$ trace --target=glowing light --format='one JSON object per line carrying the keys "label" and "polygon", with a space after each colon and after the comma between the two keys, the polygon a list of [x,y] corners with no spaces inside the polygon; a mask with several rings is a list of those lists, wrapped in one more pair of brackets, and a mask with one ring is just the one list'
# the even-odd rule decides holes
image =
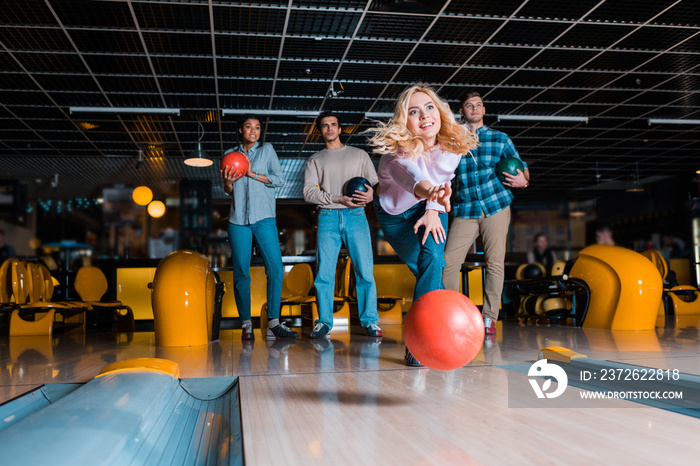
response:
{"label": "glowing light", "polygon": [[163,202],[155,200],[148,204],[147,210],[150,215],[155,218],[159,218],[163,216],[165,212],[165,206]]}
{"label": "glowing light", "polygon": [[132,197],[135,203],[142,206],[146,206],[152,201],[153,197],[153,193],[151,189],[146,186],[140,186],[135,188],[132,194]]}

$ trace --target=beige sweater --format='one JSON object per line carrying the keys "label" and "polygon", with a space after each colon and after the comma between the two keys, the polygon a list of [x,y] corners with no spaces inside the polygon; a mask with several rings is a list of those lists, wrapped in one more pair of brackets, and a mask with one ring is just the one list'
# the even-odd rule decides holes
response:
{"label": "beige sweater", "polygon": [[366,178],[373,187],[378,181],[375,168],[368,154],[364,151],[358,148],[350,146],[344,146],[338,149],[325,149],[311,156],[307,162],[305,170],[303,193],[306,202],[319,205],[321,208],[332,209],[348,208],[338,202],[338,198],[342,196],[343,187],[347,181],[354,177],[361,176]]}

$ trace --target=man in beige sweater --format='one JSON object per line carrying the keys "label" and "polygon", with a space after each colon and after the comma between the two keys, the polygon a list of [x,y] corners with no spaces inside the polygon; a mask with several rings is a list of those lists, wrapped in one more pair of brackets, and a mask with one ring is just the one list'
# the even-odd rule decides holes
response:
{"label": "man in beige sweater", "polygon": [[[319,317],[310,336],[313,339],[328,337],[333,324],[333,305],[336,265],[341,244],[345,243],[354,266],[358,304],[359,319],[368,336],[378,337],[382,335],[378,322],[376,287],[373,275],[373,254],[370,231],[363,207],[373,199],[373,186],[378,182],[377,174],[368,154],[363,150],[342,144],[340,140],[341,128],[338,116],[330,112],[323,112],[316,118],[316,126],[324,140],[326,148],[310,157],[306,165],[303,191],[305,201],[319,206],[316,255],[317,274],[314,282],[318,305]],[[345,182],[355,177],[364,177],[369,181],[366,192],[357,191],[349,197],[343,194]]]}

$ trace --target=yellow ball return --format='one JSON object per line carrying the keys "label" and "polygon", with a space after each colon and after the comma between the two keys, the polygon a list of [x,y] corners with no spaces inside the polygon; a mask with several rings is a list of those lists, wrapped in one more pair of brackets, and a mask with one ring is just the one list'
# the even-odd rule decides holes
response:
{"label": "yellow ball return", "polygon": [[618,330],[653,330],[662,298],[663,288],[662,278],[654,265],[643,255],[622,247],[603,245],[593,245],[582,250],[569,270],[564,269],[560,275],[538,279],[510,281],[509,285],[521,296],[520,316],[565,320],[570,319],[574,325],[588,328]]}
{"label": "yellow ball return", "polygon": [[224,286],[210,266],[208,260],[204,255],[188,250],[180,250],[170,254],[160,261],[155,273],[153,282],[149,286],[152,291],[152,302],[156,345],[164,347],[179,347],[205,345],[218,339],[221,315],[221,305],[224,292]]}

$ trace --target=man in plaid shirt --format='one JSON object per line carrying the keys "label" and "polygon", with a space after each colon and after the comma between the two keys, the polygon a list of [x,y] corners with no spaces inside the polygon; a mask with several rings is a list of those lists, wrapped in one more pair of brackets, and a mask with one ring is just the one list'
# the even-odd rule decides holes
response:
{"label": "man in plaid shirt", "polygon": [[486,265],[483,314],[486,334],[496,334],[495,322],[498,316],[504,280],[504,266],[507,234],[510,222],[510,204],[514,197],[509,188],[524,188],[528,187],[529,171],[523,161],[524,171],[517,170],[517,175],[505,174],[505,180],[502,184],[496,176],[495,166],[504,157],[520,157],[510,138],[504,133],[489,128],[483,124],[485,109],[480,93],[470,91],[460,105],[460,113],[472,130],[478,134],[479,147],[462,158],[455,174],[453,189],[455,193],[454,218],[449,230],[445,252],[445,267],[443,273],[443,282],[446,288],[458,291],[461,266],[470,247],[480,234],[483,240]]}

